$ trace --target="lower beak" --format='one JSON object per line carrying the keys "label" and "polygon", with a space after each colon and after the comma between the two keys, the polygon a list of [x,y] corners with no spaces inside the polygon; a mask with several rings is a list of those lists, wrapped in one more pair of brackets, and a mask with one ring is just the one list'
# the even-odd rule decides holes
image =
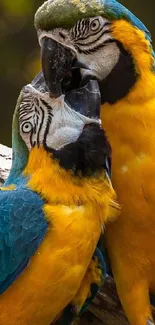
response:
{"label": "lower beak", "polygon": [[56,98],[60,96],[62,93],[61,83],[64,78],[68,75],[71,70],[72,64],[75,58],[75,55],[71,49],[65,47],[59,43],[52,39],[47,37],[44,37],[42,41],[41,53],[42,63],[42,68],[44,76],[45,81],[48,88],[52,97]]}

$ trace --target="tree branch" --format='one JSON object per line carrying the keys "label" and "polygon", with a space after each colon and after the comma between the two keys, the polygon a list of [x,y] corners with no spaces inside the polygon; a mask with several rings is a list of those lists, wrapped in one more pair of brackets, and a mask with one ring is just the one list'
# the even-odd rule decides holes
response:
{"label": "tree branch", "polygon": [[12,152],[11,148],[5,147],[7,146],[0,145],[0,185],[2,185],[6,179],[9,173],[10,167],[11,169]]}

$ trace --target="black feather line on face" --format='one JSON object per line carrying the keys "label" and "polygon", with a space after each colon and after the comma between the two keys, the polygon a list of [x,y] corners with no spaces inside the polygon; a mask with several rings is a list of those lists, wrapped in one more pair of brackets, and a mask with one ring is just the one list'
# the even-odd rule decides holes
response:
{"label": "black feather line on face", "polygon": [[117,63],[111,72],[105,79],[100,82],[99,82],[101,94],[101,102],[102,104],[106,103],[113,104],[125,97],[129,92],[135,84],[139,76],[137,72],[136,71],[133,59],[130,53],[125,50],[123,46],[120,42],[116,41],[116,43],[120,50],[120,54],[119,59]]}
{"label": "black feather line on face", "polygon": [[46,150],[52,153],[55,159],[59,161],[60,166],[67,170],[71,170],[74,174],[84,176],[91,176],[95,173],[100,171],[104,169],[108,171],[107,168],[107,160],[111,155],[111,149],[104,131],[99,125],[95,124],[88,124],[84,129],[81,135],[78,140],[74,143],[72,143],[59,150],[54,150],[46,146]]}
{"label": "black feather line on face", "polygon": [[37,144],[39,148],[40,142],[40,135],[42,128],[45,116],[44,110],[43,110],[41,106],[40,105],[40,109],[42,113],[42,116],[39,128],[37,136]]}
{"label": "black feather line on face", "polygon": [[[89,42],[85,44],[86,43],[80,43],[78,40],[75,44],[75,46],[78,46],[76,47],[81,46],[89,46],[87,47],[94,45],[94,41]],[[109,34],[111,33],[109,32],[111,31],[108,30],[104,31],[96,38],[95,43],[97,43],[104,35]],[[104,46],[105,43],[106,45],[106,41],[103,41],[105,42],[101,45]],[[84,38],[82,39],[81,37],[81,40],[84,40],[88,38]],[[93,47],[96,48],[96,47],[97,46]],[[115,42],[114,39],[113,41]],[[82,47],[81,50],[82,52]]]}

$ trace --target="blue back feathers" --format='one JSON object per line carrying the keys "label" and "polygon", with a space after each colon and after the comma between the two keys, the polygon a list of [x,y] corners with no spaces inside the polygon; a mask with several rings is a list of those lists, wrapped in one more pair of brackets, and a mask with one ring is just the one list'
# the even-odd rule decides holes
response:
{"label": "blue back feathers", "polygon": [[[43,206],[43,202],[37,194],[31,191],[24,186],[19,186],[16,190],[8,191],[0,191],[0,294],[11,285],[11,284],[20,274],[23,271],[38,248],[44,237],[48,226],[46,221],[44,215],[42,208]],[[23,183],[23,180],[20,182]]]}

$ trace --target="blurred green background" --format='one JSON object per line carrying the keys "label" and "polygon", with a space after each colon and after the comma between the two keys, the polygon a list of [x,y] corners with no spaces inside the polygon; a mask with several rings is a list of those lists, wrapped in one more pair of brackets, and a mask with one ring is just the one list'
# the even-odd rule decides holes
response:
{"label": "blurred green background", "polygon": [[[35,75],[40,70],[39,53],[39,46],[37,40],[36,32],[34,28],[33,21],[34,14],[36,10],[43,2],[43,0],[0,0],[0,97],[1,101],[0,116],[0,143],[11,146],[11,130],[12,116],[18,95],[22,86],[31,81]],[[155,0],[121,0],[120,2],[122,3],[137,15],[146,25],[152,34],[154,48],[155,46],[155,25],[154,21],[155,5]]]}

